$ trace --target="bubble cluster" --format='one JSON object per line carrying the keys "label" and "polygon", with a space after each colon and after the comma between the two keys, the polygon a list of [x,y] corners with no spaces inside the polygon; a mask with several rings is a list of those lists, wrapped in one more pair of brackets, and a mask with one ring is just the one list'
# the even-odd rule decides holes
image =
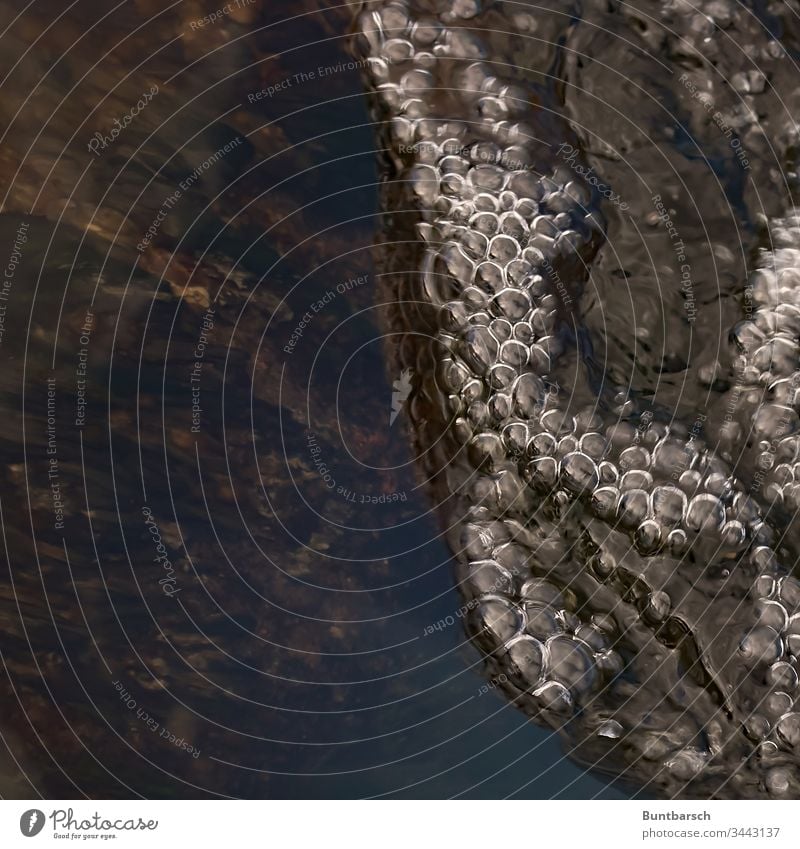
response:
{"label": "bubble cluster", "polygon": [[[607,378],[597,396],[588,369],[583,371],[581,296],[607,227],[597,194],[553,155],[560,142],[574,139],[568,121],[546,106],[543,90],[527,85],[492,34],[491,19],[479,2],[372,4],[360,19],[358,47],[368,58],[376,116],[385,121],[394,170],[391,204],[414,212],[415,270],[409,273],[407,253],[397,265],[414,307],[401,307],[401,325],[428,334],[412,357],[425,368],[414,420],[417,438],[427,451],[428,472],[444,487],[450,542],[457,556],[459,587],[473,601],[467,629],[518,706],[563,733],[575,752],[670,794],[707,784],[721,795],[799,795],[800,719],[796,669],[800,648],[800,586],[779,561],[765,513],[765,497],[800,507],[799,421],[796,409],[800,323],[795,229],[776,223],[777,252],[751,282],[755,312],[730,332],[736,371],[750,388],[768,388],[771,398],[744,405],[759,467],[766,469],[764,496],[749,494],[733,455],[736,434],[713,445],[664,416],[642,422],[642,401]],[[762,82],[750,76],[732,80],[740,92],[757,93]],[[437,411],[440,436],[432,440],[432,411]]]}
{"label": "bubble cluster", "polygon": [[800,392],[800,342],[800,248],[800,221],[793,217],[776,220],[771,229],[773,250],[763,253],[760,268],[750,277],[745,295],[746,317],[730,331],[731,366],[737,382],[729,394],[729,410],[726,414],[722,440],[723,456],[732,456],[746,442],[742,467],[746,468],[762,508],[790,531],[791,518],[800,507]]}

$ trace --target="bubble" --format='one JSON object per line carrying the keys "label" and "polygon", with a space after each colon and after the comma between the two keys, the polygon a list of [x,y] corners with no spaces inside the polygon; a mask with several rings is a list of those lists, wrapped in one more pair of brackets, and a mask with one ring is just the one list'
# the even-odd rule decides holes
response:
{"label": "bubble", "polygon": [[499,363],[490,367],[488,376],[489,380],[489,385],[494,389],[509,389],[520,370],[504,363]]}
{"label": "bubble", "polygon": [[505,269],[507,278],[509,285],[521,289],[525,289],[526,283],[532,272],[532,267],[529,261],[523,258],[518,258],[509,262]]}
{"label": "bubble", "polygon": [[[534,418],[538,406],[542,404],[546,393],[543,381],[536,374],[526,373],[518,378],[514,384],[513,390],[514,406],[515,411],[520,417]],[[539,453],[551,453],[543,450]],[[555,444],[553,440],[553,448]]]}
{"label": "bubble", "polygon": [[566,631],[574,632],[580,625],[581,620],[573,613],[566,609],[562,609],[557,612],[557,617]]}
{"label": "bubble", "polygon": [[793,750],[800,746],[800,713],[785,713],[779,720],[776,726],[776,732],[779,739],[788,747]]}
{"label": "bubble", "polygon": [[428,91],[433,85],[434,80],[432,74],[428,71],[416,68],[407,72],[401,77],[400,84],[401,88],[409,95],[413,97],[421,97],[426,96]]}
{"label": "bubble", "polygon": [[786,463],[780,463],[773,469],[772,476],[772,480],[781,487],[784,487],[794,482],[793,467]]}
{"label": "bubble", "polygon": [[497,233],[498,227],[498,218],[493,212],[485,211],[480,211],[475,213],[469,221],[470,226],[486,237],[490,237]]}
{"label": "bubble", "polygon": [[502,187],[506,173],[499,167],[495,165],[488,165],[484,164],[475,166],[470,169],[467,178],[468,183],[477,191],[497,191]]}
{"label": "bubble", "polygon": [[466,580],[470,590],[475,596],[494,593],[504,595],[512,595],[514,585],[512,575],[495,561],[489,560],[471,562],[467,568]]}
{"label": "bubble", "polygon": [[786,505],[787,509],[794,513],[800,511],[800,484],[793,483],[785,488],[783,492],[783,499]]}
{"label": "bubble", "polygon": [[787,693],[783,692],[774,692],[767,695],[762,704],[765,713],[774,720],[786,713],[791,709],[793,702]]}
{"label": "bubble", "polygon": [[792,576],[787,576],[781,579],[779,594],[788,611],[797,611],[800,607],[800,582]]}
{"label": "bubble", "polygon": [[553,327],[555,317],[553,312],[542,307],[538,307],[532,311],[531,322],[533,327],[536,332],[542,335],[546,335],[550,333]]}
{"label": "bubble", "polygon": [[475,639],[492,650],[514,637],[522,628],[522,618],[519,611],[507,601],[499,598],[484,598],[472,612],[471,621],[472,628]]}
{"label": "bubble", "polygon": [[496,339],[501,343],[509,339],[512,333],[512,326],[510,322],[503,318],[496,318],[491,321],[490,326],[490,330]]}
{"label": "bubble", "polygon": [[571,198],[573,202],[585,208],[589,204],[591,197],[591,193],[589,189],[583,182],[571,181],[565,185],[564,193]]}
{"label": "bubble", "polygon": [[735,325],[730,335],[731,340],[735,343],[739,350],[746,353],[753,350],[764,342],[765,336],[753,321],[742,321]]}
{"label": "bubble", "polygon": [[681,529],[675,529],[668,534],[667,541],[667,546],[671,554],[676,557],[682,557],[688,549],[688,541],[686,533]]}
{"label": "bubble", "polygon": [[609,681],[614,679],[623,671],[625,664],[620,654],[615,651],[611,650],[606,652],[598,653],[595,657],[595,661],[596,667],[599,673],[605,680]]}
{"label": "bubble", "polygon": [[676,754],[666,765],[670,772],[677,780],[686,782],[691,780],[701,773],[705,767],[706,763],[706,759],[702,753],[694,749],[684,749]]}
{"label": "bubble", "polygon": [[715,496],[708,493],[703,493],[692,498],[687,510],[684,522],[686,528],[698,532],[702,532],[722,526],[725,520],[725,510],[720,500]]}
{"label": "bubble", "polygon": [[414,54],[414,48],[410,40],[400,38],[392,38],[386,41],[381,52],[383,57],[391,64],[400,64],[411,59]]}
{"label": "bubble", "polygon": [[723,547],[729,550],[737,551],[744,547],[746,540],[746,530],[743,524],[735,519],[724,524],[721,531],[721,536]]}
{"label": "bubble", "polygon": [[499,203],[496,197],[489,193],[479,193],[475,195],[473,202],[476,210],[489,212],[494,214],[498,212],[499,208]]}
{"label": "bubble", "polygon": [[470,404],[467,413],[467,419],[474,429],[477,429],[488,426],[490,417],[488,405],[481,399]]}
{"label": "bubble", "polygon": [[544,663],[543,645],[536,639],[527,635],[522,635],[509,643],[507,648],[512,681],[521,689],[528,690],[535,688],[541,680]]}
{"label": "bubble", "polygon": [[410,20],[406,9],[399,4],[391,3],[383,7],[377,14],[379,15],[381,27],[385,33],[395,36],[405,35],[410,24]]}
{"label": "bubble", "polygon": [[768,771],[765,782],[768,792],[775,798],[786,798],[790,795],[792,783],[792,774],[789,768],[785,767],[774,767]]}
{"label": "bubble", "polygon": [[643,490],[631,490],[622,494],[619,501],[617,512],[620,523],[625,527],[632,529],[639,525],[646,518],[649,507],[649,501],[647,493]]}
{"label": "bubble", "polygon": [[768,669],[766,677],[766,683],[777,689],[787,692],[791,692],[797,688],[798,684],[798,676],[794,667],[790,664],[784,661],[780,661]]}
{"label": "bubble", "polygon": [[487,328],[483,327],[473,327],[468,330],[463,338],[461,353],[466,363],[473,368],[477,374],[484,374],[495,361],[498,353],[498,344]]}
{"label": "bubble", "polygon": [[602,434],[591,432],[583,435],[580,440],[579,445],[581,451],[593,459],[598,460],[604,455],[606,448],[606,442]]}
{"label": "bubble", "polygon": [[623,728],[621,724],[615,720],[607,720],[600,725],[597,731],[597,736],[612,739],[619,739],[623,733]]}
{"label": "bubble", "polygon": [[449,154],[441,157],[437,164],[439,171],[443,174],[456,174],[464,177],[468,172],[470,166],[468,160],[459,154]]}
{"label": "bubble", "polygon": [[[484,259],[486,256],[489,242],[486,236],[476,230],[466,230],[461,237],[461,247],[469,259],[475,261]],[[465,265],[463,273],[467,272],[467,268]],[[468,272],[472,272],[471,266]],[[464,276],[459,279],[466,279]]]}
{"label": "bubble", "polygon": [[740,644],[739,651],[741,657],[747,662],[752,665],[761,663],[772,664],[779,660],[783,652],[783,646],[777,631],[767,626],[757,626],[746,635]]}
{"label": "bubble", "polygon": [[515,259],[519,256],[521,248],[516,239],[506,235],[497,235],[492,238],[489,244],[488,251],[489,258],[499,263],[504,264],[509,262]]}
{"label": "bubble", "polygon": [[516,212],[506,212],[500,216],[500,229],[501,233],[508,236],[513,239],[515,244],[519,245],[523,238],[527,235],[528,227],[523,217]]}
{"label": "bubble", "polygon": [[451,6],[452,14],[456,17],[464,19],[469,19],[478,15],[482,9],[483,4],[482,0],[453,0]]}
{"label": "bubble", "polygon": [[509,112],[508,105],[503,99],[492,96],[484,96],[479,99],[477,105],[477,111],[481,118],[493,121],[501,121],[508,117]]}
{"label": "bubble", "polygon": [[591,625],[579,625],[575,631],[575,637],[583,642],[590,648],[592,652],[602,652],[608,649],[608,644],[605,634],[597,628]]}
{"label": "bubble", "polygon": [[648,490],[652,487],[653,481],[652,475],[648,471],[635,470],[631,470],[622,475],[619,484],[620,489],[625,491],[635,489],[641,489]]}
{"label": "bubble", "polygon": [[553,434],[562,435],[571,432],[573,423],[570,415],[558,409],[550,409],[543,413],[541,417],[541,426]]}
{"label": "bubble", "polygon": [[479,141],[470,145],[469,152],[470,161],[474,164],[490,164],[495,165],[500,161],[501,149],[496,143],[489,141]]}
{"label": "bubble", "polygon": [[798,416],[792,409],[781,405],[771,404],[765,404],[759,408],[753,419],[752,431],[756,438],[763,438],[771,441],[796,431],[798,427]]}
{"label": "bubble", "polygon": [[[511,415],[512,405],[510,395],[498,392],[493,394],[489,401],[489,411],[492,421],[495,426],[503,422]],[[516,450],[522,451],[527,441],[527,431],[525,431],[525,436],[523,437],[522,446]]]}
{"label": "bubble", "polygon": [[528,449],[530,454],[536,456],[552,456],[556,451],[556,441],[552,434],[548,433],[538,433],[531,440]]}
{"label": "bubble", "polygon": [[520,370],[528,361],[530,354],[529,348],[525,345],[515,340],[510,340],[502,344],[500,350],[500,360],[518,370]]}
{"label": "bubble", "polygon": [[417,20],[413,25],[411,32],[411,39],[414,44],[418,46],[428,47],[434,44],[439,37],[442,31],[441,25],[436,19],[423,17]]}
{"label": "bubble", "polygon": [[679,471],[689,468],[695,460],[696,454],[690,447],[671,438],[666,440],[654,449],[653,464],[655,470],[667,475],[673,475]]}
{"label": "bubble", "polygon": [[608,461],[603,461],[599,463],[598,468],[599,477],[602,484],[607,485],[612,484],[616,485],[619,477],[619,473],[615,465]]}
{"label": "bubble", "polygon": [[569,691],[563,684],[553,681],[548,681],[532,693],[540,709],[541,710],[553,713],[558,715],[562,715],[571,713],[573,708],[573,700]]}
{"label": "bubble", "polygon": [[653,488],[652,499],[654,516],[663,524],[667,526],[675,526],[680,524],[684,517],[688,506],[688,501],[685,494],[677,488],[672,486],[661,486]]}
{"label": "bubble", "polygon": [[788,622],[788,616],[786,611],[781,604],[776,601],[764,600],[763,599],[756,602],[755,607],[756,616],[759,624],[768,626],[779,632],[783,631],[787,626]]}
{"label": "bubble", "polygon": [[528,634],[540,640],[545,640],[553,636],[561,633],[563,629],[556,616],[555,612],[552,608],[537,604],[525,604],[526,623],[525,629]]}
{"label": "bubble", "polygon": [[757,599],[762,598],[767,599],[771,597],[776,590],[776,583],[773,577],[765,574],[757,577],[751,589],[750,596]]}
{"label": "bubble", "polygon": [[551,457],[541,457],[533,459],[529,462],[526,468],[526,474],[533,487],[541,492],[547,492],[551,490],[557,480],[558,468],[555,459]]}
{"label": "bubble", "polygon": [[644,471],[650,466],[650,456],[647,450],[638,446],[634,446],[625,449],[620,453],[619,463],[620,469],[624,472],[631,470]]}
{"label": "bubble", "polygon": [[745,719],[744,726],[744,730],[747,737],[755,742],[763,740],[769,733],[771,726],[770,722],[763,716],[756,714],[752,714]]}
{"label": "bubble", "polygon": [[435,168],[429,165],[425,165],[419,164],[410,169],[409,174],[409,178],[412,188],[420,202],[424,207],[428,208],[432,207],[438,194],[439,175]]}
{"label": "bubble", "polygon": [[558,588],[553,584],[543,579],[537,579],[528,580],[520,590],[520,596],[524,601],[561,609],[564,605],[564,598]]}
{"label": "bubble", "polygon": [[519,341],[523,342],[523,344],[530,345],[534,337],[534,333],[530,324],[524,321],[520,321],[515,323],[513,330],[513,336]]}
{"label": "bubble", "polygon": [[606,222],[604,217],[600,211],[593,211],[584,216],[584,224],[591,230],[599,234],[604,235],[606,230]]}
{"label": "bubble", "polygon": [[578,444],[577,440],[573,435],[569,434],[559,440],[557,446],[557,453],[563,457],[568,454],[576,451]]}
{"label": "bubble", "polygon": [[560,213],[566,213],[574,206],[574,202],[571,197],[560,191],[554,191],[545,195],[541,202],[543,207],[552,215],[556,215]]}
{"label": "bubble", "polygon": [[636,545],[639,551],[645,554],[651,554],[656,552],[663,546],[665,539],[663,528],[656,520],[646,520],[637,527],[635,533],[635,539]]}
{"label": "bubble", "polygon": [[462,28],[447,30],[445,36],[447,44],[447,53],[458,58],[466,58],[479,59],[486,58],[488,51],[483,41],[475,32]]}
{"label": "bubble", "polygon": [[[527,551],[521,546],[513,542],[508,542],[497,547],[493,553],[498,562],[508,570],[513,575],[521,579],[529,576],[530,572],[528,567],[529,555]],[[514,485],[518,494],[522,488],[521,482],[517,481]]]}
{"label": "bubble", "polygon": [[608,519],[612,517],[616,512],[619,499],[619,492],[615,487],[605,486],[597,489],[592,493],[591,500],[591,506],[594,513],[600,517]]}
{"label": "bubble", "polygon": [[559,230],[551,216],[545,215],[539,215],[534,218],[530,226],[531,234],[540,235],[553,238],[559,234]]}
{"label": "bubble", "polygon": [[475,270],[475,283],[488,293],[496,292],[502,289],[505,284],[502,268],[494,262],[488,261],[479,264]]}
{"label": "bubble", "polygon": [[774,551],[767,546],[762,545],[754,548],[751,554],[750,560],[755,568],[765,571],[774,571],[777,567],[777,560]]}
{"label": "bubble", "polygon": [[573,451],[565,456],[561,462],[561,478],[565,487],[573,492],[581,492],[595,489],[599,481],[597,468],[593,460],[587,455],[577,451]]}
{"label": "bubble", "polygon": [[460,548],[470,560],[481,560],[489,556],[494,548],[495,542],[488,526],[471,523],[466,523],[462,528],[460,538]]}
{"label": "bubble", "polygon": [[531,306],[530,299],[526,292],[517,289],[505,288],[495,295],[491,303],[497,313],[505,316],[512,321],[518,321],[525,317],[531,310]]}
{"label": "bubble", "polygon": [[462,175],[455,173],[449,173],[442,176],[439,184],[442,195],[446,198],[450,198],[454,202],[470,197],[465,179]]}
{"label": "bubble", "polygon": [[485,393],[485,386],[481,381],[474,379],[470,379],[464,386],[462,390],[462,396],[467,403],[472,403],[476,401],[482,401]]}
{"label": "bubble", "polygon": [[788,622],[786,626],[786,632],[790,634],[800,634],[800,614],[794,614],[790,616]]}
{"label": "bubble", "polygon": [[[515,456],[521,455],[526,451],[530,436],[530,431],[527,423],[517,421],[506,424],[503,428],[501,435],[505,446],[510,455]],[[505,415],[501,418],[506,418],[510,413],[511,409],[510,398],[508,412],[504,411]]]}
{"label": "bubble", "polygon": [[699,489],[703,479],[701,473],[693,469],[687,469],[678,479],[678,484],[683,491],[688,495],[693,495]]}
{"label": "bubble", "polygon": [[596,674],[592,658],[584,645],[572,637],[562,635],[550,638],[546,644],[549,673],[562,684],[569,689],[574,697],[589,692],[595,684]]}
{"label": "bubble", "polygon": [[618,629],[615,620],[611,614],[603,613],[596,613],[591,616],[591,623],[603,633],[609,635],[613,635],[617,633]]}
{"label": "bubble", "polygon": [[508,188],[519,198],[526,198],[538,202],[543,196],[543,191],[539,180],[532,172],[523,170],[512,174],[509,178],[508,183]]}
{"label": "bubble", "polygon": [[[500,438],[496,433],[490,432],[476,434],[470,442],[468,448],[468,456],[473,468],[482,468],[484,465],[499,461],[504,457],[502,442]],[[487,414],[483,418],[488,418]]]}

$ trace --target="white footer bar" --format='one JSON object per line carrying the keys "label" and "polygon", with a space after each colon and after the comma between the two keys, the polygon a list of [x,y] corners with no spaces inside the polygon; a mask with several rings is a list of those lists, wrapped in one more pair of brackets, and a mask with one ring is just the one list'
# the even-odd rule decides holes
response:
{"label": "white footer bar", "polygon": [[453,846],[491,846],[500,844],[590,846],[594,849],[628,849],[633,846],[654,847],[797,847],[800,834],[800,802],[745,802],[457,801],[359,801],[30,801],[0,801],[0,847],[14,847],[73,843],[178,849],[273,847],[319,847],[323,849],[424,849]]}

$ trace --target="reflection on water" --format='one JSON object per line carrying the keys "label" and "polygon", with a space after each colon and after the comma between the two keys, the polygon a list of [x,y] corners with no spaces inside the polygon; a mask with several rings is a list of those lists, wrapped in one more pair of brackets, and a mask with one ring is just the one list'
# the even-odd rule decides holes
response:
{"label": "reflection on water", "polygon": [[[412,457],[408,429],[411,374],[386,359],[385,289],[372,247],[386,223],[379,213],[380,160],[359,68],[347,49],[354,4],[242,0],[223,5],[209,0],[82,0],[22,5],[0,0],[3,205],[0,214],[0,404],[0,509],[7,574],[0,592],[1,794],[8,797],[419,796],[617,797],[631,793],[569,763],[549,734],[530,723],[486,679],[479,656],[466,641],[449,551]],[[743,53],[701,26],[670,39],[655,24],[662,7],[680,19],[680,3],[646,3],[621,15],[614,5],[586,4],[586,26],[572,33],[563,99],[587,162],[608,186],[608,238],[596,257],[582,307],[587,330],[586,359],[600,377],[631,388],[687,421],[705,404],[714,427],[725,413],[715,345],[740,318],[742,282],[765,238],[764,223],[785,212],[795,189],[797,91],[791,64],[769,49],[773,32],[794,60],[798,48],[786,9],[753,4],[734,23],[742,45],[768,44],[755,58],[770,80],[739,70]],[[726,122],[711,116],[692,76],[663,73],[706,57],[730,85],[714,82],[714,113],[736,116],[738,147]],[[555,58],[546,14],[536,18],[543,44],[532,72],[546,72]],[[648,48],[619,52],[632,26]],[[600,126],[624,156],[614,156],[588,128]],[[732,26],[726,3],[714,3],[719,32]],[[688,286],[681,248],[692,245]]]}
{"label": "reflection on water", "polygon": [[455,795],[581,796],[617,793],[565,761],[554,742],[486,687],[477,655],[464,641],[446,548],[411,464],[402,408],[391,424],[394,375],[387,372],[375,310],[377,291],[371,248],[377,226],[376,155],[359,74],[345,48],[351,10],[308,3],[242,2],[214,20],[211,2],[80,2],[0,5],[3,50],[2,167],[6,189],[0,224],[5,279],[2,290],[2,515],[8,570],[0,603],[3,796],[104,797]]}

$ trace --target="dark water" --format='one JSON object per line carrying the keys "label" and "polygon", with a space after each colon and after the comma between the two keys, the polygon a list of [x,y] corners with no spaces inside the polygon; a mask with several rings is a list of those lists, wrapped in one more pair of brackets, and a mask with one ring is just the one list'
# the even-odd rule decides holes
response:
{"label": "dark water", "polygon": [[448,552],[414,470],[402,411],[390,427],[393,375],[383,354],[372,248],[377,229],[376,149],[358,69],[345,67],[351,8],[302,3],[244,3],[217,20],[203,22],[213,3],[92,2],[0,4],[4,199],[0,241],[11,268],[2,338],[2,518],[6,572],[0,602],[2,794],[7,797],[292,797],[433,796],[608,797],[620,794],[566,760],[555,741],[487,687],[482,668],[461,627]]}

